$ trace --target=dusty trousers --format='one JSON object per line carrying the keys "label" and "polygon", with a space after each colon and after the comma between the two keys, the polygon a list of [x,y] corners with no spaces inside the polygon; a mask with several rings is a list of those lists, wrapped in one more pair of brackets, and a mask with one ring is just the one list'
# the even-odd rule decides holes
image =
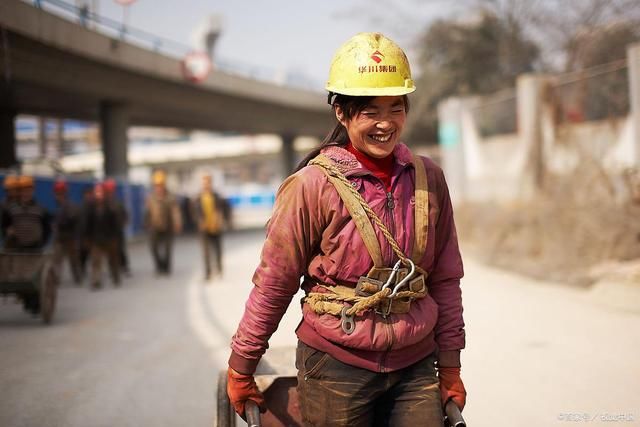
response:
{"label": "dusty trousers", "polygon": [[171,270],[171,261],[173,237],[173,233],[161,231],[152,231],[150,234],[150,247],[155,266],[156,273],[166,274],[170,274]]}
{"label": "dusty trousers", "polygon": [[205,267],[205,274],[208,279],[211,275],[212,271],[211,260],[212,256],[211,255],[212,249],[214,253],[215,267],[216,267],[214,271],[221,275],[223,271],[222,264],[222,246],[221,241],[222,237],[220,233],[201,232],[201,236]]}
{"label": "dusty trousers", "polygon": [[75,284],[80,284],[83,276],[80,258],[80,252],[78,242],[74,239],[58,239],[53,243],[54,261],[56,266],[62,270],[64,258],[68,258],[70,270]]}
{"label": "dusty trousers", "polygon": [[117,240],[110,240],[112,241],[97,243],[93,243],[90,250],[91,268],[91,288],[96,289],[101,288],[102,268],[103,260],[106,258],[112,281],[115,287],[120,285],[120,267],[118,257]]}
{"label": "dusty trousers", "polygon": [[429,356],[404,369],[388,373],[378,373],[342,363],[326,353],[317,350],[299,341],[296,353],[296,366],[298,370],[298,391],[303,422],[304,426],[348,426],[352,427],[391,426],[395,427],[412,426],[439,427],[443,426],[443,415],[434,355]]}

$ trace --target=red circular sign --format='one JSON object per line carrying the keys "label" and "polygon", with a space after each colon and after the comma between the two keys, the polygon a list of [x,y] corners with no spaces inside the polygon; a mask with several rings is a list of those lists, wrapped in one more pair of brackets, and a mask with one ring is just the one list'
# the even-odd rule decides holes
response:
{"label": "red circular sign", "polygon": [[135,2],[135,0],[115,0],[117,3],[125,6],[129,5]]}
{"label": "red circular sign", "polygon": [[184,77],[188,80],[197,83],[204,81],[208,76],[212,69],[212,64],[207,54],[203,52],[191,52],[182,60],[182,69]]}

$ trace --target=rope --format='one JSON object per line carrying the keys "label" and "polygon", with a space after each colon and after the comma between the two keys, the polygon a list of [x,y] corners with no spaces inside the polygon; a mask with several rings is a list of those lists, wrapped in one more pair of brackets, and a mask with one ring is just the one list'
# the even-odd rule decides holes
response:
{"label": "rope", "polygon": [[[328,313],[340,317],[345,303],[353,304],[344,314],[351,316],[375,307],[388,298],[393,291],[389,286],[369,296],[356,296],[354,289],[338,286],[328,288],[332,293],[311,292],[305,297],[305,301],[313,311],[319,314]],[[379,228],[395,253],[404,265],[410,265],[410,260],[402,251],[391,233],[382,221],[342,172],[331,162],[331,161],[319,156],[310,161],[309,164],[318,166],[324,169],[333,177],[345,185],[360,204],[368,216]],[[424,292],[408,291],[398,291],[392,298],[391,305],[395,299],[410,298],[421,298],[425,296]],[[418,273],[426,275],[425,271],[419,267],[415,266]]]}
{"label": "rope", "polygon": [[329,172],[333,176],[345,184],[361,204],[363,208],[369,217],[380,229],[395,253],[404,265],[409,265],[409,259],[404,254],[393,236],[388,229],[356,189],[354,189],[350,181],[334,166],[316,158],[310,161],[309,164],[314,164],[323,168]]}
{"label": "rope", "polygon": [[[346,315],[351,316],[375,307],[384,300],[385,300],[392,291],[390,288],[386,288],[372,295],[368,296],[347,295],[343,293],[324,293],[314,292],[307,295],[305,302],[308,303],[312,310],[318,314],[323,314],[328,313],[339,317],[344,306],[339,302],[354,304],[346,311]],[[412,298],[421,298],[425,296],[424,293],[409,291],[401,291],[396,293],[393,299]]]}

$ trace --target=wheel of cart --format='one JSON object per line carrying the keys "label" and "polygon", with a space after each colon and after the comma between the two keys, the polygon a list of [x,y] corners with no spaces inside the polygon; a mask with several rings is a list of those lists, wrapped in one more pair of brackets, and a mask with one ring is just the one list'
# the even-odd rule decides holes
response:
{"label": "wheel of cart", "polygon": [[55,310],[58,282],[56,270],[54,266],[51,254],[40,252],[16,252],[0,251],[0,295],[14,295],[20,300],[26,310],[41,317],[44,323],[49,324],[52,320]]}
{"label": "wheel of cart", "polygon": [[[271,427],[290,426],[302,426],[297,389],[297,371],[295,367],[295,347],[290,347],[270,349],[261,360],[256,371],[255,379],[259,389],[264,394],[267,410],[265,414],[260,414],[256,404],[246,403],[247,426],[252,427],[267,426]],[[227,379],[227,370],[219,372],[217,395],[217,416],[216,427],[235,427],[237,418],[226,391]],[[445,407],[445,416],[444,423],[446,427],[467,427],[459,409],[454,402],[450,400]]]}
{"label": "wheel of cart", "polygon": [[[256,409],[257,422],[253,422],[249,414],[251,410],[247,409],[249,425],[261,426],[302,426],[296,386],[297,386],[297,371],[295,367],[295,347],[270,348],[258,364],[255,376],[258,387],[264,395],[267,409],[266,413],[258,414]],[[227,373],[225,369],[219,373],[217,393],[217,414],[216,427],[235,427],[237,420],[243,421],[235,413],[226,393]]]}

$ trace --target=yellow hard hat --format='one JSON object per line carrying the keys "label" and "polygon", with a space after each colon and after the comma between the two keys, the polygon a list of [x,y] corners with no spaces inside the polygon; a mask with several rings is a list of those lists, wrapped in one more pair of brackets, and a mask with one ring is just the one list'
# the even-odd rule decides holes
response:
{"label": "yellow hard hat", "polygon": [[411,76],[410,66],[407,57],[401,48],[394,42],[380,33],[360,33],[350,39],[339,48],[333,59],[326,88],[329,92],[346,95],[357,96],[398,96],[407,94],[415,91],[415,86]]}
{"label": "yellow hard hat", "polygon": [[153,184],[157,185],[164,184],[166,180],[166,175],[164,171],[160,170],[155,170],[152,176],[152,180]]}
{"label": "yellow hard hat", "polygon": [[18,176],[14,175],[6,175],[4,179],[3,184],[4,188],[8,190],[17,188],[18,186]]}

